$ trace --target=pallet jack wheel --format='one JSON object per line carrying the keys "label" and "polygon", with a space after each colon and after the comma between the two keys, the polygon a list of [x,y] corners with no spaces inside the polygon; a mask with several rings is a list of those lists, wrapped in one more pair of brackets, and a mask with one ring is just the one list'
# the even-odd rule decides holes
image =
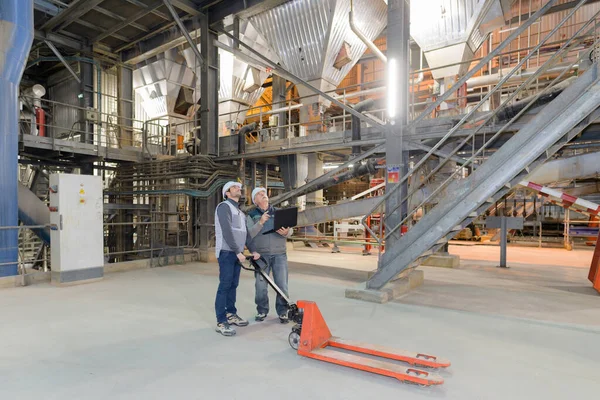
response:
{"label": "pallet jack wheel", "polygon": [[300,339],[300,335],[295,331],[291,331],[293,332],[290,332],[288,339],[290,345],[294,350],[298,350],[299,346]]}

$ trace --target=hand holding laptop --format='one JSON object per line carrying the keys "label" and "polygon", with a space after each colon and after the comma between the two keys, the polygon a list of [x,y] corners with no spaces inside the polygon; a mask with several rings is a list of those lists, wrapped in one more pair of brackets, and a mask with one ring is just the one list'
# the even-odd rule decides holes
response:
{"label": "hand holding laptop", "polygon": [[297,225],[297,221],[298,207],[292,207],[288,208],[280,209],[275,210],[273,228],[266,232],[262,234],[278,233],[281,235],[287,235],[287,231],[288,229]]}

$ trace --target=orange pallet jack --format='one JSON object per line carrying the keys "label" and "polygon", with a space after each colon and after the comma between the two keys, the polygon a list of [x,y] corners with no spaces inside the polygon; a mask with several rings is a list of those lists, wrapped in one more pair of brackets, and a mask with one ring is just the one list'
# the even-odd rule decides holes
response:
{"label": "orange pallet jack", "polygon": [[[444,383],[443,377],[415,367],[436,368],[445,368],[450,366],[450,362],[432,355],[420,353],[412,353],[364,343],[341,339],[332,335],[316,303],[309,301],[300,301],[296,304],[292,303],[289,299],[263,270],[267,262],[261,257],[258,261],[248,257],[252,268],[243,268],[261,274],[268,283],[288,304],[288,318],[295,323],[288,338],[290,346],[302,356],[339,365],[395,378],[401,381],[426,386],[439,385]],[[398,364],[334,350],[333,347],[354,352],[407,363],[409,367]]]}

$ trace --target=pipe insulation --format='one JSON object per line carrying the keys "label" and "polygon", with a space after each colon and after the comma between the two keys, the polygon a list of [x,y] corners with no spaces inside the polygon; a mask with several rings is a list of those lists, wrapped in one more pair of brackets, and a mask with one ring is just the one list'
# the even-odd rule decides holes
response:
{"label": "pipe insulation", "polygon": [[[33,0],[0,0],[0,194],[0,227],[16,227],[18,223],[18,128],[19,102],[18,101],[19,85],[34,36],[33,21]],[[0,277],[16,275],[18,271],[18,230],[14,229],[0,230],[0,265]]]}

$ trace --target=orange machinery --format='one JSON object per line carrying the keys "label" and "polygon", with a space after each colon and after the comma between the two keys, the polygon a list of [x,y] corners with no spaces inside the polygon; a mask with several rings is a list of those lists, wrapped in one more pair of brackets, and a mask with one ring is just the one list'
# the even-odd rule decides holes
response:
{"label": "orange machinery", "polygon": [[[286,295],[263,270],[267,262],[261,257],[258,261],[248,257],[252,268],[243,267],[248,270],[260,273],[273,289],[284,298],[288,305],[288,318],[295,323],[289,336],[289,344],[301,356],[394,378],[404,382],[427,386],[443,384],[444,380],[441,376],[421,368],[435,369],[450,367],[450,362],[432,355],[421,353],[413,353],[360,342],[341,339],[332,335],[316,303],[309,301],[300,301],[296,304],[292,303]],[[335,350],[336,348],[351,351],[359,354],[352,354]],[[360,354],[379,357],[379,359],[361,356]],[[399,361],[405,365],[386,360]]]}

